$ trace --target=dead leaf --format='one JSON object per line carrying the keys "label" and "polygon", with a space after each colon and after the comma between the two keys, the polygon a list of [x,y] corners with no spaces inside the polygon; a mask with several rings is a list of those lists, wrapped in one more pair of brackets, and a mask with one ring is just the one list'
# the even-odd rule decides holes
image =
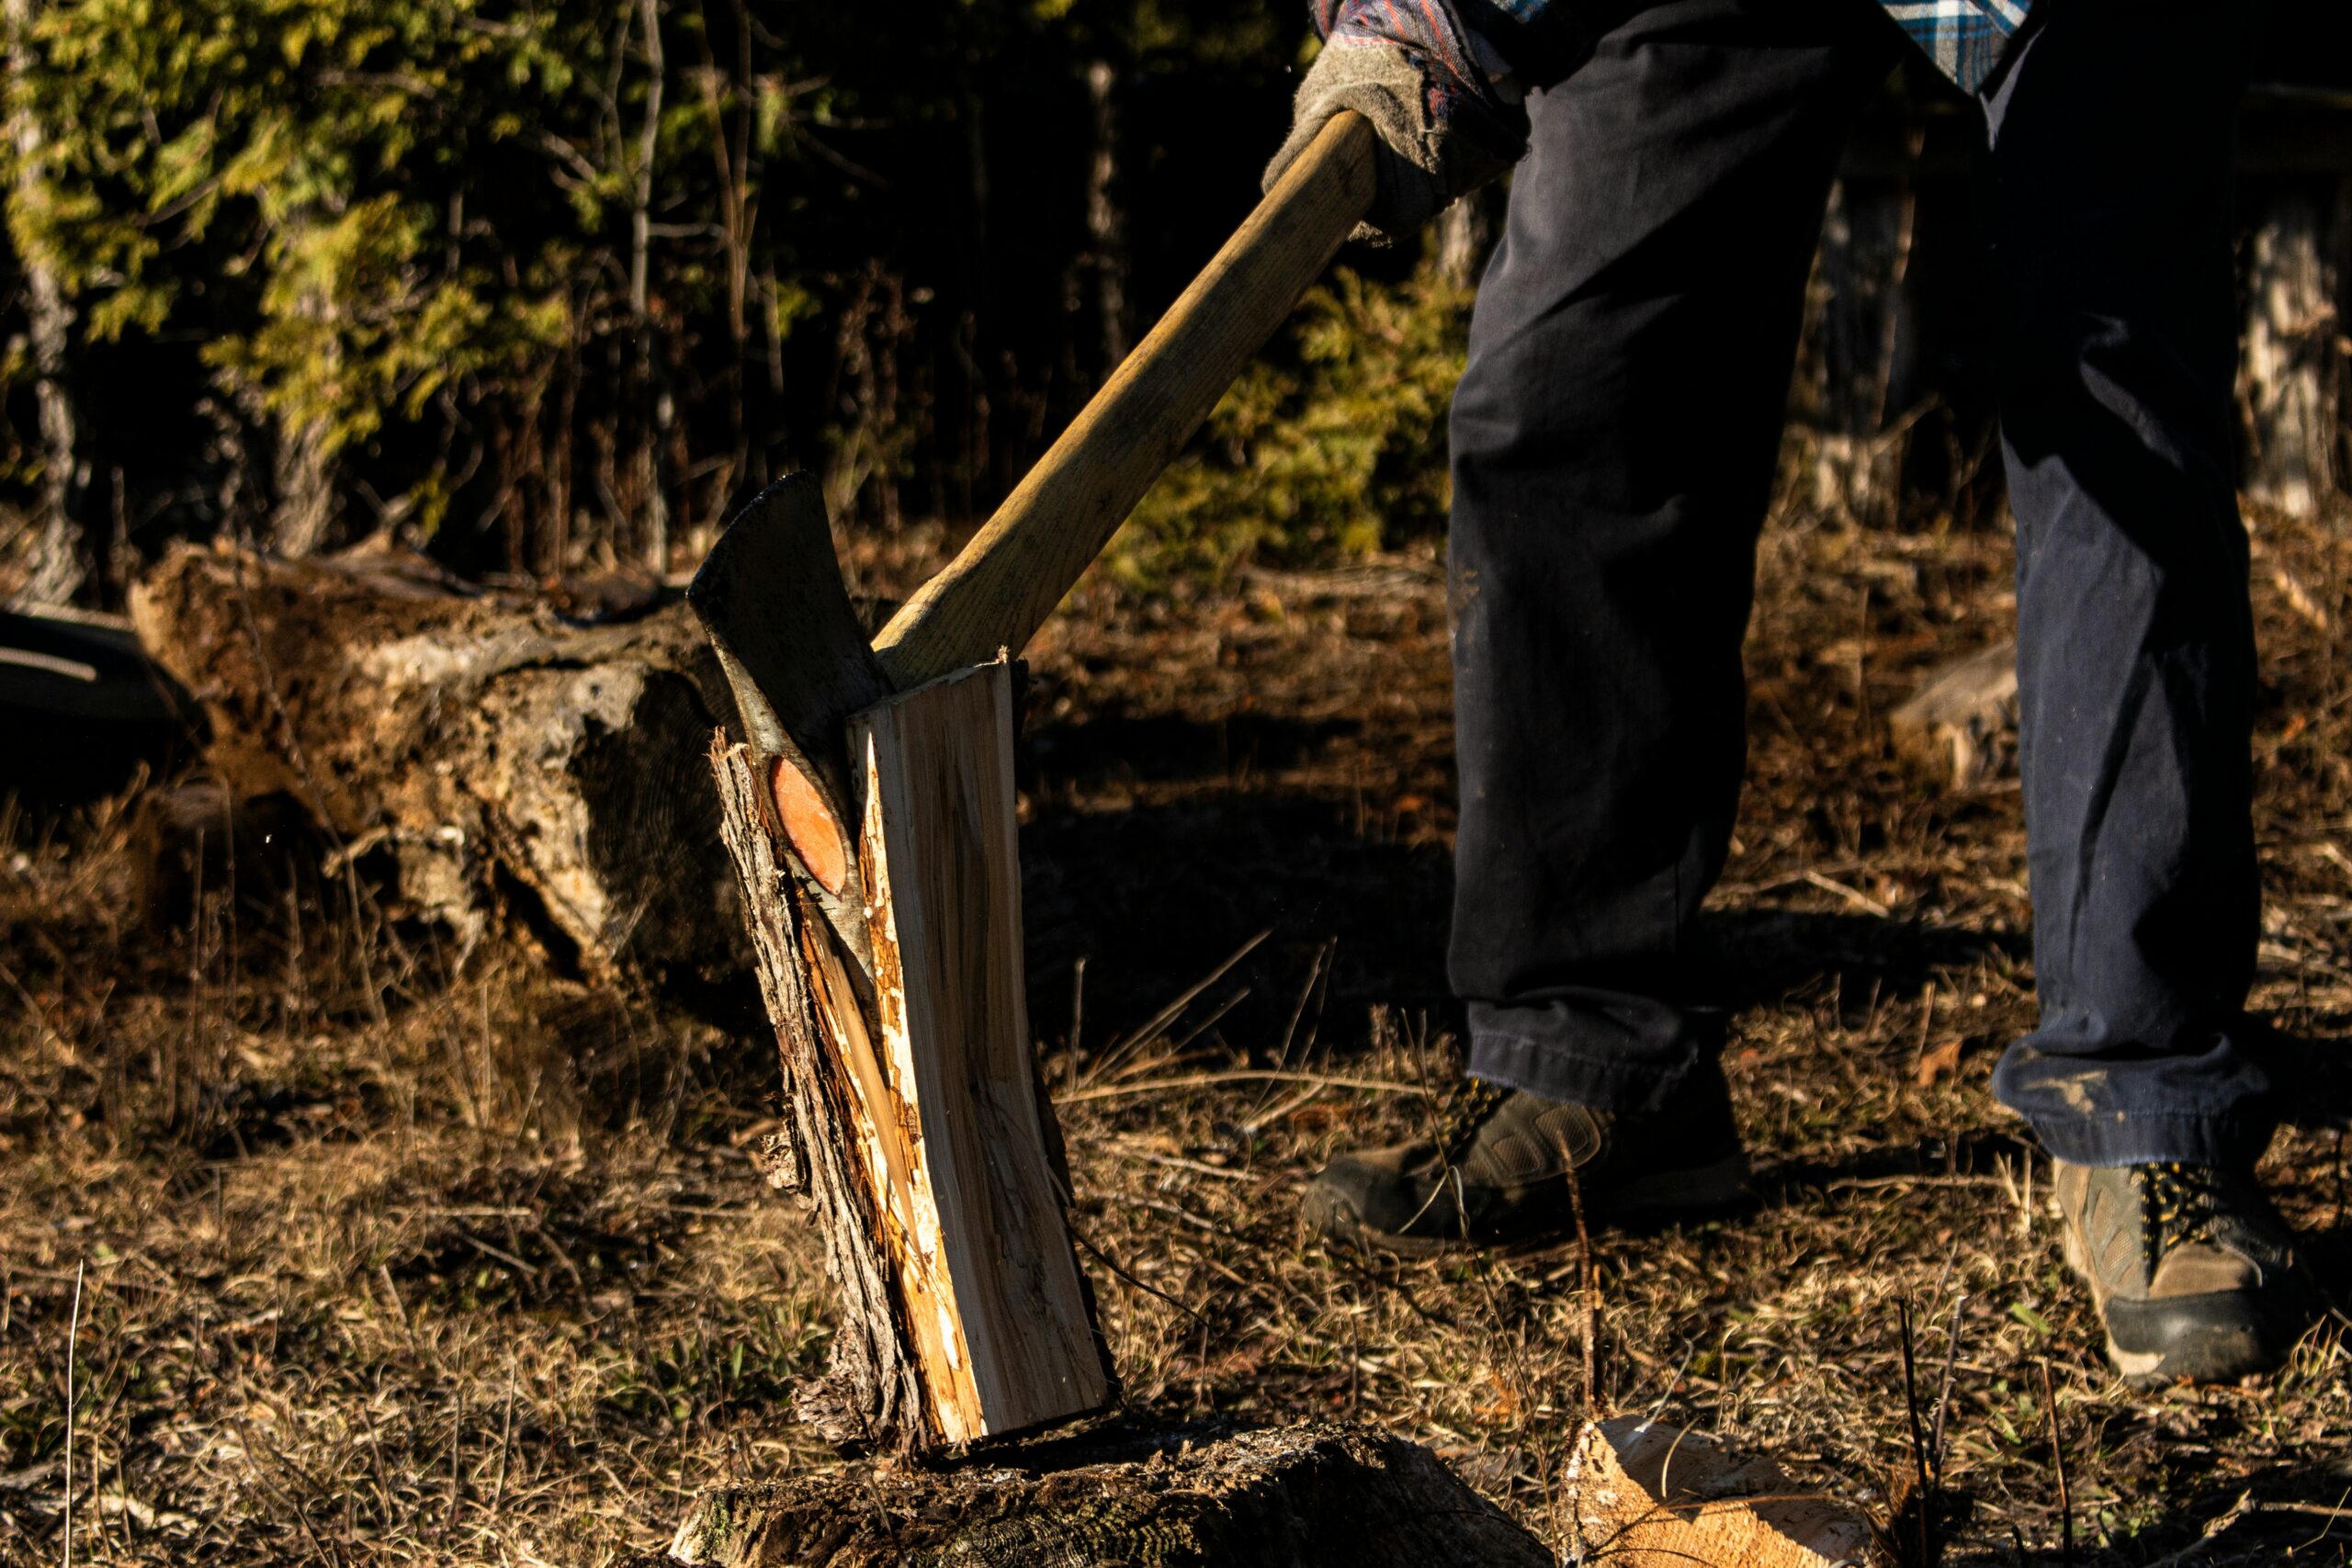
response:
{"label": "dead leaf", "polygon": [[1945,1078],[1957,1076],[1965,1042],[1956,1037],[1942,1043],[1922,1048],[1915,1070],[1915,1083],[1924,1089]]}

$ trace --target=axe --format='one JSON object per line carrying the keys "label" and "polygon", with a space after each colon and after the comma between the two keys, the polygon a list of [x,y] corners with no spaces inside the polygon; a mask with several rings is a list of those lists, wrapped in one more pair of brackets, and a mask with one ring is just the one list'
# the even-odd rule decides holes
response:
{"label": "axe", "polygon": [[1024,1010],[1010,752],[1013,707],[1008,666],[1358,224],[1374,197],[1374,132],[1359,115],[1340,113],[1323,130],[964,549],[899,610],[869,646],[850,606],[818,485],[806,474],[784,478],[752,501],[718,540],[687,591],[733,691],[743,741],[715,750],[725,821],[785,1064],[792,1141],[780,1178],[810,1191],[852,1320],[835,1340],[831,1392],[819,1401],[839,1435],[911,1447],[967,1441],[1099,1407],[1111,1382],[1064,1224],[1049,1153],[1059,1142],[1036,1098]]}

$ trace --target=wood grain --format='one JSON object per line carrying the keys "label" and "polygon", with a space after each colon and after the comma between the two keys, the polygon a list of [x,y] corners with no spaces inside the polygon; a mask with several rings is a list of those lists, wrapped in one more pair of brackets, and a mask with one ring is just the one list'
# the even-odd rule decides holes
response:
{"label": "wood grain", "polygon": [[852,716],[848,739],[865,773],[860,851],[885,1077],[910,1149],[907,1184],[892,1203],[891,1242],[944,1435],[951,1443],[1011,1432],[1101,1407],[1112,1386],[1051,1170],[1039,1109],[1025,1001],[1012,741],[1015,702],[1009,663],[1000,661],[955,674]]}
{"label": "wood grain", "polygon": [[1367,209],[1374,193],[1374,134],[1361,116],[1338,115],[959,555],[899,610],[873,646],[893,685],[902,690],[1024,646],[1337,251]]}

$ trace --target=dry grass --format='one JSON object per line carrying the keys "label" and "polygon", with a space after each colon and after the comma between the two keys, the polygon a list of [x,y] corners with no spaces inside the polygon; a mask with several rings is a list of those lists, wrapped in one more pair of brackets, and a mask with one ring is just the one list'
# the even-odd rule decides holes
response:
{"label": "dry grass", "polygon": [[[1973,531],[1876,534],[1792,517],[1770,531],[1753,642],[1753,785],[1710,932],[1737,1021],[1728,1064],[1766,1202],[1738,1221],[1596,1239],[1598,1295],[1588,1303],[1577,1247],[1407,1265],[1332,1256],[1296,1227],[1295,1188],[1335,1148],[1410,1134],[1454,1064],[1440,965],[1452,808],[1442,599],[1425,558],[1328,577],[1260,577],[1223,602],[1134,606],[1091,588],[1039,646],[1023,778],[1034,1026],[1063,1107],[1090,1264],[1131,1405],[1155,1416],[1367,1415],[1433,1445],[1537,1530],[1561,1537],[1559,1469],[1585,1404],[1583,1325],[1597,1315],[1599,1397],[1765,1446],[1815,1482],[1874,1498],[1910,1463],[1897,1303],[1911,1303],[1925,1415],[1968,1511],[1951,1525],[1961,1561],[2056,1563],[2061,1538],[2039,1369],[2050,1369],[2084,1564],[2352,1561],[2352,1398],[2338,1323],[2323,1326],[2269,1388],[2133,1397],[2105,1371],[2092,1317],[2059,1264],[2043,1168],[1985,1092],[1992,1057],[2030,1016],[2022,848],[2014,792],[1955,800],[1921,788],[1884,755],[1877,717],[1928,663],[1996,637],[2006,621],[2007,541]],[[76,1269],[86,1269],[74,1372],[74,1559],[89,1563],[593,1562],[660,1543],[696,1486],[826,1459],[784,1418],[783,1389],[821,1356],[828,1305],[800,1216],[766,1197],[745,1154],[764,1128],[771,1067],[756,1042],[552,982],[494,951],[450,985],[356,942],[330,908],[288,932],[252,914],[146,929],[129,818],[118,810],[56,827],[12,819],[0,885],[0,1563],[62,1559],[69,1340]],[[2343,519],[2264,526],[2256,575],[2269,682],[2258,728],[2269,903],[2260,999],[2295,1026],[2337,1035],[2352,1014],[2352,710],[2337,638],[2352,605],[2352,536]],[[2347,1231],[2337,1134],[2290,1129],[2267,1167],[2343,1292]],[[1125,1039],[1261,929],[1272,934],[1161,1026]]]}

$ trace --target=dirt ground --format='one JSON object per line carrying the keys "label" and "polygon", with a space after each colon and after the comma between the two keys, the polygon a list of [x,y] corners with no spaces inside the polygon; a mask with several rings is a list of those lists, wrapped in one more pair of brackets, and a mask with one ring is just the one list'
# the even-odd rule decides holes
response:
{"label": "dirt ground", "polygon": [[[2352,1562],[2352,1391],[2339,1316],[2265,1387],[2133,1396],[2105,1368],[2093,1315],[2062,1269],[2043,1163],[1986,1093],[1994,1056],[2030,1019],[2028,910],[2015,784],[1956,797],[1901,769],[1882,720],[1927,667],[2005,635],[2009,546],[1999,530],[1871,531],[1792,513],[1768,531],[1751,649],[1751,787],[1706,935],[1721,998],[1737,1011],[1727,1063],[1761,1201],[1745,1218],[1647,1234],[1600,1233],[1589,1296],[1577,1247],[1407,1264],[1334,1255],[1298,1228],[1295,1190],[1329,1153],[1421,1126],[1458,1056],[1442,970],[1453,808],[1442,586],[1434,551],[1144,604],[1089,586],[1036,644],[1022,773],[1032,1021],[1070,1146],[1080,1233],[1131,1412],[1158,1420],[1368,1416],[1430,1445],[1536,1531],[1564,1540],[1559,1470],[1590,1390],[1610,1409],[1657,1413],[1770,1451],[1813,1483],[1873,1501],[1913,1462],[1900,1346],[1908,1306],[1919,1416],[1955,1503],[1945,1522],[1954,1562],[2150,1565]],[[131,810],[119,804],[59,823],[12,813],[0,878],[0,1563],[59,1562],[71,1482],[74,1559],[92,1563],[596,1563],[662,1544],[698,1487],[832,1461],[786,1415],[786,1389],[823,1353],[828,1294],[801,1217],[762,1188],[747,1154],[771,1121],[774,1064],[753,1028],[681,1020],[650,998],[581,991],[493,943],[451,982],[334,919],[288,924],[200,899],[162,930],[148,914]],[[2352,1011],[2352,687],[2339,638],[2352,604],[2352,532],[2342,516],[2258,525],[2256,581],[2267,665],[2257,749],[2268,897],[2258,1000],[2292,1028],[2340,1039]],[[2339,1112],[2322,1085],[2264,1167],[2342,1301],[2352,1274]],[[863,552],[869,581],[886,587],[914,570],[915,546]]]}

